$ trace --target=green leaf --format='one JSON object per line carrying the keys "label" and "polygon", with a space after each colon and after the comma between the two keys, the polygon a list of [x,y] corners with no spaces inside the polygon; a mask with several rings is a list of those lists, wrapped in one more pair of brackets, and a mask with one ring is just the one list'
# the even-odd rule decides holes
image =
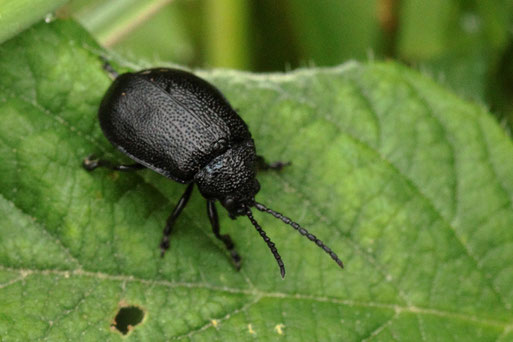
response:
{"label": "green leaf", "polygon": [[0,215],[0,335],[3,341],[50,340],[122,340],[122,335],[112,325],[120,307],[133,306],[118,317],[117,324],[126,326],[142,312],[142,322],[132,327],[127,340],[211,340],[228,341],[258,340],[353,341],[370,340],[513,341],[513,203],[513,145],[486,110],[459,99],[423,76],[394,63],[347,64],[334,68],[300,70],[287,74],[257,75],[224,70],[198,73],[217,85],[249,124],[260,153],[270,160],[291,160],[294,164],[279,173],[263,173],[258,176],[263,188],[256,199],[292,217],[330,245],[347,264],[342,272],[321,249],[270,216],[255,211],[256,218],[276,243],[287,266],[287,277],[282,281],[272,255],[245,217],[234,221],[221,212],[222,231],[231,235],[244,260],[241,272],[234,271],[226,251],[210,230],[203,199],[196,192],[173,232],[170,251],[161,260],[158,245],[166,219],[185,187],[148,171],[122,174],[105,170],[88,173],[81,168],[81,160],[91,152],[115,160],[126,160],[104,139],[95,116],[99,102],[110,81],[98,56],[103,53],[83,30],[71,21],[38,25],[0,47]]}

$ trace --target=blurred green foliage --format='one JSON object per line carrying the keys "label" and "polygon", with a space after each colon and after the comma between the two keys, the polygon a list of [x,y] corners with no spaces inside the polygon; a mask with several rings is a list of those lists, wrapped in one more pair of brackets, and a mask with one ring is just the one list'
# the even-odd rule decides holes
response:
{"label": "blurred green foliage", "polygon": [[321,1],[301,0],[115,0],[76,0],[65,6],[65,12],[75,17],[93,33],[101,43],[128,57],[147,60],[153,64],[163,60],[193,67],[223,67],[255,71],[281,71],[309,65],[328,66],[340,64],[350,59],[396,59],[428,73],[464,97],[485,104],[502,120],[513,126],[513,1],[509,0],[358,0],[325,0]]}

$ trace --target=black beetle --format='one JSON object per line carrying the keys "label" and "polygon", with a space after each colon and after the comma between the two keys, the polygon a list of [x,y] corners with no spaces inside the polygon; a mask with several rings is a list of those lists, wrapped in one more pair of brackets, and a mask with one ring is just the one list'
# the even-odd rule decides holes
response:
{"label": "black beetle", "polygon": [[246,215],[271,250],[280,268],[281,276],[285,275],[284,265],[274,244],[253,217],[251,207],[270,214],[288,224],[325,251],[341,268],[344,264],[331,249],[305,229],[285,216],[255,201],[260,186],[255,177],[257,169],[280,169],[288,163],[279,162],[267,164],[263,158],[256,155],[254,142],[246,124],[231,106],[217,88],[204,80],[188,72],[176,69],[151,69],[119,75],[105,62],[104,67],[115,80],[106,93],[99,108],[99,120],[103,133],[114,146],[137,163],[128,165],[119,165],[90,156],[83,161],[84,168],[90,171],[100,167],[126,171],[148,168],[176,181],[188,185],[167,221],[160,246],[162,257],[169,246],[169,236],[176,220],[186,205],[195,183],[207,201],[207,211],[215,236],[223,242],[230,253],[236,268],[240,269],[240,258],[229,235],[221,235],[215,201],[219,200],[233,220],[238,216]]}

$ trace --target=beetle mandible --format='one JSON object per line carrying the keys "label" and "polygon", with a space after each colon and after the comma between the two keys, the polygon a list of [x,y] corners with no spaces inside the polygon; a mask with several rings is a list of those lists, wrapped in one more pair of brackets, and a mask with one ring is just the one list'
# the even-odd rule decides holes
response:
{"label": "beetle mandible", "polygon": [[104,67],[114,80],[104,96],[98,112],[101,129],[108,140],[119,150],[135,161],[135,164],[120,165],[90,156],[84,159],[83,167],[90,171],[100,167],[121,171],[129,171],[147,168],[182,184],[188,184],[183,194],[167,220],[160,245],[162,257],[169,246],[169,236],[178,217],[187,204],[195,183],[207,202],[207,212],[215,237],[223,242],[229,252],[236,268],[240,268],[241,260],[229,235],[221,234],[215,202],[219,200],[233,220],[238,216],[247,216],[254,227],[267,244],[278,264],[282,279],[285,275],[285,267],[276,247],[253,216],[251,208],[270,214],[291,226],[326,252],[343,269],[343,263],[333,251],[315,236],[289,218],[254,200],[261,187],[255,177],[257,169],[281,169],[289,163],[276,162],[269,164],[256,153],[254,142],[246,124],[216,87],[187,71],[165,68],[149,69],[134,73],[118,74],[106,61]]}

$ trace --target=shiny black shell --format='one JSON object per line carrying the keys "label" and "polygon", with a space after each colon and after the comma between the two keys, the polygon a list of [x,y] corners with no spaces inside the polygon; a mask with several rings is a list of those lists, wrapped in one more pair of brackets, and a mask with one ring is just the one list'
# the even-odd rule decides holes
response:
{"label": "shiny black shell", "polygon": [[194,175],[215,158],[223,153],[232,146],[251,139],[251,135],[245,123],[229,104],[220,92],[212,85],[191,73],[176,69],[159,69],[148,69],[140,72],[123,74],[117,77],[104,96],[99,109],[99,119],[102,130],[109,141],[121,151],[139,163],[169,178],[182,183],[191,183],[194,179]]}

